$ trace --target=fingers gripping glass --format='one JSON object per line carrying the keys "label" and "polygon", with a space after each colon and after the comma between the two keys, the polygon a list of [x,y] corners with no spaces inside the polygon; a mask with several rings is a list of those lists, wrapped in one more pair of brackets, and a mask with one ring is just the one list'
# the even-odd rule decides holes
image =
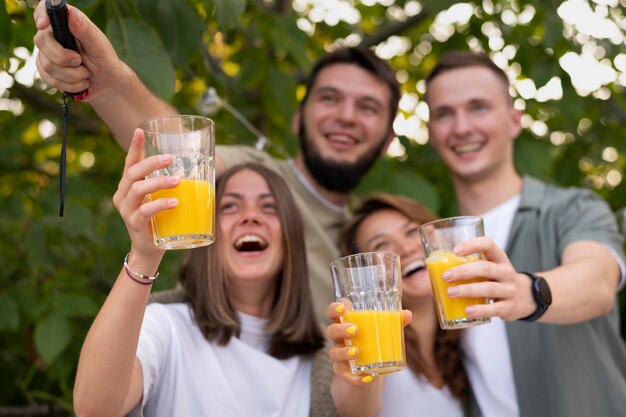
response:
{"label": "fingers gripping glass", "polygon": [[369,374],[376,375],[403,370],[406,366],[401,300],[402,296],[400,264],[399,256],[393,253],[381,252],[370,252],[351,255],[333,261],[330,265],[337,300],[343,304],[345,313],[342,317],[342,322],[357,324],[358,331],[355,337],[346,340],[346,344],[358,347],[358,357],[350,362],[352,374]]}

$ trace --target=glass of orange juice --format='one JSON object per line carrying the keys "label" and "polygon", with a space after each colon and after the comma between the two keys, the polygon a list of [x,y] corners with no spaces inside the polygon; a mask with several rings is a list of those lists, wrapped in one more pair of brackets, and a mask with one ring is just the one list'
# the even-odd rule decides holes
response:
{"label": "glass of orange juice", "polygon": [[482,255],[478,253],[463,257],[458,256],[453,253],[454,247],[463,241],[484,235],[483,218],[476,216],[462,216],[442,219],[420,225],[420,234],[426,255],[426,263],[433,291],[439,321],[441,329],[452,329],[463,328],[490,322],[490,318],[468,318],[465,311],[468,306],[480,304],[488,304],[490,300],[486,298],[450,298],[447,294],[447,289],[451,286],[484,281],[484,278],[477,278],[461,282],[447,283],[442,278],[443,272],[453,267],[481,259]]}
{"label": "glass of orange juice", "polygon": [[403,370],[406,366],[401,300],[402,296],[400,260],[398,254],[385,252],[369,252],[350,255],[333,261],[330,265],[337,300],[344,305],[345,312],[342,318],[342,322],[357,324],[358,329],[357,336],[346,340],[346,345],[357,346],[358,356],[350,362],[352,374],[369,374],[376,375]]}
{"label": "glass of orange juice", "polygon": [[178,205],[174,208],[160,212],[151,218],[154,244],[163,249],[186,249],[209,245],[215,241],[215,209],[214,205],[215,165],[215,138],[213,121],[205,117],[192,115],[173,115],[151,119],[143,122],[140,126],[144,134],[144,157],[170,153],[174,158],[170,165],[151,174],[152,177],[161,176],[180,176],[181,182],[175,188],[160,190],[149,195],[151,200],[162,198],[178,198]]}

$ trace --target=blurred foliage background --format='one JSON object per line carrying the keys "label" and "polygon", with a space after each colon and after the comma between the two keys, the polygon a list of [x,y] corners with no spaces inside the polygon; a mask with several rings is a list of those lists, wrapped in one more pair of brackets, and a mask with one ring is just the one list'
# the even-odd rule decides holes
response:
{"label": "blurred foliage background", "polygon": [[[174,104],[182,113],[207,114],[216,121],[218,143],[257,143],[259,135],[251,133],[227,109],[236,108],[269,140],[269,151],[277,155],[294,154],[297,144],[289,123],[303,91],[302,80],[317,56],[339,44],[371,46],[394,67],[405,92],[395,127],[399,137],[358,190],[358,194],[377,189],[403,193],[422,201],[442,216],[456,212],[449,176],[427,141],[423,78],[442,52],[453,49],[485,50],[510,74],[517,106],[526,110],[523,133],[516,142],[516,157],[519,170],[564,186],[589,186],[605,198],[616,212],[626,205],[626,184],[623,179],[626,162],[626,107],[625,0],[577,0],[542,2],[523,0],[448,1],[382,0],[78,0],[69,2],[85,11],[111,39],[120,57],[131,65],[151,89]],[[110,201],[122,171],[124,154],[87,104],[70,103],[67,200],[64,218],[58,218],[58,163],[62,125],[60,93],[49,89],[37,78],[33,60],[33,1],[3,0],[0,11],[0,415],[71,415],[72,384],[79,350],[87,330],[121,266],[129,243],[123,224]],[[180,253],[168,253],[156,289],[171,288]],[[201,98],[212,87],[222,100],[222,108]]]}

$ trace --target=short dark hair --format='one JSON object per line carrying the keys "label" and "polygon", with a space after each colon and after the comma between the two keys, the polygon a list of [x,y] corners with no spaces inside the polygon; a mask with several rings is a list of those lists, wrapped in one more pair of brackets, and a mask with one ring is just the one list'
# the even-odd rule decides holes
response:
{"label": "short dark hair", "polygon": [[[268,354],[279,359],[284,359],[299,355],[311,354],[323,347],[324,338],[315,316],[309,284],[302,218],[286,182],[279,174],[257,163],[246,163],[231,167],[221,174],[216,184],[216,224],[219,224],[219,203],[222,198],[226,184],[233,175],[243,170],[250,170],[259,174],[266,180],[271,193],[274,197],[281,226],[284,251],[282,267],[279,275],[269,320],[265,330],[270,337]],[[213,244],[207,247],[192,249],[186,252],[179,275],[181,284],[184,289],[196,322],[202,333],[206,339],[224,345],[234,336],[239,336],[240,325],[235,311],[226,293],[226,272],[220,261],[220,245]]]}
{"label": "short dark hair", "polygon": [[388,63],[376,56],[374,52],[369,49],[358,47],[341,47],[323,56],[316,61],[306,81],[306,93],[299,107],[303,108],[315,83],[320,72],[326,67],[337,64],[351,64],[363,69],[385,84],[388,88],[390,93],[389,108],[389,128],[391,128],[397,112],[401,93],[399,84],[396,78],[394,70],[390,67]]}
{"label": "short dark hair", "polygon": [[488,69],[498,77],[504,83],[506,95],[510,98],[508,90],[510,83],[508,77],[504,71],[494,63],[492,59],[487,54],[478,52],[466,51],[450,51],[442,55],[435,66],[426,77],[426,100],[428,100],[428,88],[433,79],[442,74],[451,70],[470,67],[482,67]]}

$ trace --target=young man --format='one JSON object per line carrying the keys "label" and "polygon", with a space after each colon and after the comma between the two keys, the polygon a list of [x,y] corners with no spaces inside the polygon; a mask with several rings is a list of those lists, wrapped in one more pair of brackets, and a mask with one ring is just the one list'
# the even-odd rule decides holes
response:
{"label": "young man", "polygon": [[[337,248],[338,230],[347,218],[346,205],[352,191],[393,139],[392,124],[397,111],[400,89],[393,70],[370,51],[356,48],[343,48],[324,56],[315,64],[307,85],[307,93],[294,118],[293,126],[300,139],[300,147],[294,160],[277,160],[264,153],[245,146],[217,146],[217,172],[239,163],[255,161],[266,165],[282,174],[289,184],[305,221],[305,234],[312,290],[316,311],[321,320],[326,321],[325,307],[335,298],[328,270],[329,263],[340,255]],[[90,88],[87,100],[110,128],[120,145],[126,149],[135,128],[145,119],[177,112],[171,106],[154,96],[143,84],[132,70],[118,58],[108,39],[79,9],[69,6],[69,27],[81,46],[81,54],[65,49],[54,40],[42,2],[33,13],[39,29],[34,40],[38,47],[37,66],[42,79],[50,85],[64,91],[79,91]]]}
{"label": "young man", "polygon": [[[444,55],[427,79],[427,100],[430,110],[429,139],[451,173],[461,215],[483,215],[487,237],[466,242],[458,253],[484,252],[487,260],[451,270],[448,279],[459,284],[448,295],[458,297],[489,297],[495,300],[492,304],[477,306],[468,312],[473,317],[501,317],[490,324],[467,329],[463,340],[470,380],[483,415],[536,417],[623,416],[626,409],[626,351],[619,332],[616,292],[624,282],[623,238],[618,231],[611,211],[606,203],[590,191],[576,188],[559,188],[516,172],[513,159],[513,144],[521,129],[521,112],[513,107],[507,75],[485,55],[466,52],[454,52]],[[490,278],[487,283],[462,285],[462,280],[474,276]]]}

